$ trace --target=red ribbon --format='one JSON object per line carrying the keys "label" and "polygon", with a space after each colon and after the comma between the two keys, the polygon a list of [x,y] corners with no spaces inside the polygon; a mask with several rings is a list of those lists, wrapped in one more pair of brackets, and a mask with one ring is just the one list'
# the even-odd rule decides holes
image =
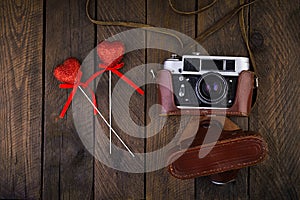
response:
{"label": "red ribbon", "polygon": [[[96,103],[96,98],[94,92],[88,86],[88,84],[80,82],[82,75],[82,73],[79,69],[76,80],[74,83],[75,84],[66,84],[68,83],[61,84],[60,83],[59,88],[66,89],[74,88],[73,89],[66,102],[59,116],[61,118],[63,118],[74,97],[79,86],[82,86],[84,88],[88,88],[92,96],[92,101],[95,106],[97,106]],[[96,110],[94,108],[94,113],[97,114]]]}
{"label": "red ribbon", "polygon": [[[73,89],[66,102],[61,112],[59,118],[63,118],[75,95],[79,86],[81,86],[84,88],[88,88],[92,96],[92,101],[96,107],[96,98],[94,93],[88,86],[90,82],[94,80],[98,76],[106,71],[110,71],[115,74],[127,83],[132,87],[139,93],[144,96],[144,91],[124,75],[120,72],[118,70],[124,66],[124,63],[120,63],[110,67],[112,66],[106,66],[102,64],[98,66],[103,70],[101,70],[93,74],[85,83],[81,82],[80,82],[82,75],[82,73],[79,69],[76,80],[74,84],[70,84],[64,83],[65,84],[60,84],[59,87],[63,89],[68,89],[73,88]],[[96,110],[94,108],[94,113],[97,114]]]}
{"label": "red ribbon", "polygon": [[144,91],[140,88],[133,82],[125,76],[125,75],[118,71],[120,69],[124,66],[124,63],[120,63],[113,66],[106,66],[102,64],[99,64],[99,68],[103,69],[99,71],[92,75],[85,83],[87,86],[92,81],[98,76],[106,71],[110,71],[115,74],[137,91],[139,94],[144,95]]}

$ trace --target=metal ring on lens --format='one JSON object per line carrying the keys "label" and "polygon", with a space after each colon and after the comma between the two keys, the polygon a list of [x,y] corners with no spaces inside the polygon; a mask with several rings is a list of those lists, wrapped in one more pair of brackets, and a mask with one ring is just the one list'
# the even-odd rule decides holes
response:
{"label": "metal ring on lens", "polygon": [[[225,81],[224,77],[217,73],[212,72],[208,72],[201,77],[196,84],[196,88],[195,89],[197,97],[203,102],[207,104],[216,104],[223,100],[225,98],[228,91],[228,86],[226,80]],[[202,81],[206,82],[205,81],[207,76],[214,76],[221,80],[222,85],[224,86],[222,95],[219,98],[215,99],[208,99],[201,93],[201,89],[200,89]]]}

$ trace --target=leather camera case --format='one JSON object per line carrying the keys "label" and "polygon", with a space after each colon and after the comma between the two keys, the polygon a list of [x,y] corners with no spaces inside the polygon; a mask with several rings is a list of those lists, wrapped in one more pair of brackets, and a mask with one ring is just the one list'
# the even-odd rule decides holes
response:
{"label": "leather camera case", "polygon": [[[203,120],[200,122],[193,122],[196,123],[200,123],[197,135],[194,139],[192,145],[186,150],[182,150],[176,149],[170,154],[168,163],[170,163],[168,170],[175,177],[181,179],[187,179],[211,175],[211,179],[215,180],[220,179],[224,182],[224,178],[230,180],[236,176],[238,169],[254,165],[264,160],[267,153],[267,145],[262,137],[257,133],[249,131],[243,131],[235,124],[226,118],[224,127],[218,125],[210,120]],[[182,135],[179,143],[183,143],[190,137],[188,132]],[[221,133],[219,138],[215,141],[216,139],[214,135],[217,132]],[[209,128],[211,131],[212,135],[207,135]],[[204,155],[199,158],[201,150]],[[178,146],[183,146],[179,144]]]}
{"label": "leather camera case", "polygon": [[243,71],[239,74],[234,104],[230,108],[226,109],[179,109],[175,104],[173,89],[172,78],[172,74],[167,70],[160,70],[157,77],[158,91],[160,104],[162,105],[161,115],[216,115],[239,116],[248,116],[250,112],[252,104],[252,100],[254,85],[254,79],[255,75],[254,72],[248,71]]}

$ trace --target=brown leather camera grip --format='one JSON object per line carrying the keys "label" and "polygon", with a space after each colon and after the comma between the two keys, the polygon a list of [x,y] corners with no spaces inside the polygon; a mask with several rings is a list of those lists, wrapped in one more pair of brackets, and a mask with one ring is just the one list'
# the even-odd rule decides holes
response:
{"label": "brown leather camera grip", "polygon": [[161,115],[216,115],[239,116],[248,116],[250,112],[251,108],[253,91],[254,85],[254,72],[248,71],[242,71],[239,76],[238,81],[236,92],[236,95],[234,103],[232,107],[227,109],[179,109],[175,104],[172,79],[172,74],[167,70],[162,70],[158,72],[157,80],[159,97],[159,102],[162,106]]}

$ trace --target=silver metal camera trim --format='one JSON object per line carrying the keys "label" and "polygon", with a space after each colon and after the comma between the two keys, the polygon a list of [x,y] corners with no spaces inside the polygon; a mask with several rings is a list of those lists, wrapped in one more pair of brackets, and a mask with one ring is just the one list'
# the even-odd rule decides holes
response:
{"label": "silver metal camera trim", "polygon": [[[168,70],[173,74],[182,74],[201,75],[213,71],[218,73],[224,76],[238,76],[241,72],[245,70],[249,70],[250,66],[249,62],[249,58],[245,57],[241,57],[223,56],[213,56],[193,55],[183,55],[181,60],[172,55],[172,58],[168,59],[164,62],[164,69]],[[201,64],[202,64],[201,60],[224,60],[222,61],[231,60],[235,60],[235,70],[233,71],[228,71],[208,70],[201,70]],[[200,70],[199,72],[183,71],[184,61],[187,58],[199,58],[200,60],[200,64],[199,68]],[[224,67],[226,64],[226,62],[224,62]]]}
{"label": "silver metal camera trim", "polygon": [[[250,65],[249,58],[245,57],[223,56],[210,56],[193,53],[195,55],[183,55],[181,60],[174,54],[172,54],[172,58],[168,59],[164,62],[164,68],[165,70],[169,70],[172,74],[193,75],[202,75],[211,72],[218,73],[224,76],[239,76],[240,73],[245,70],[247,71],[250,69]],[[235,70],[233,71],[229,71],[209,70],[201,70],[201,66],[202,62],[200,60],[199,72],[184,71],[183,69],[184,63],[184,59],[186,59],[187,58],[196,58],[208,60],[224,60],[222,61],[231,60],[235,60]],[[201,109],[220,110],[224,110],[228,109],[227,107],[221,108],[223,107],[203,107],[181,106],[177,106],[177,108],[182,109],[194,109],[196,110]],[[223,63],[225,70],[225,68],[226,62]]]}

